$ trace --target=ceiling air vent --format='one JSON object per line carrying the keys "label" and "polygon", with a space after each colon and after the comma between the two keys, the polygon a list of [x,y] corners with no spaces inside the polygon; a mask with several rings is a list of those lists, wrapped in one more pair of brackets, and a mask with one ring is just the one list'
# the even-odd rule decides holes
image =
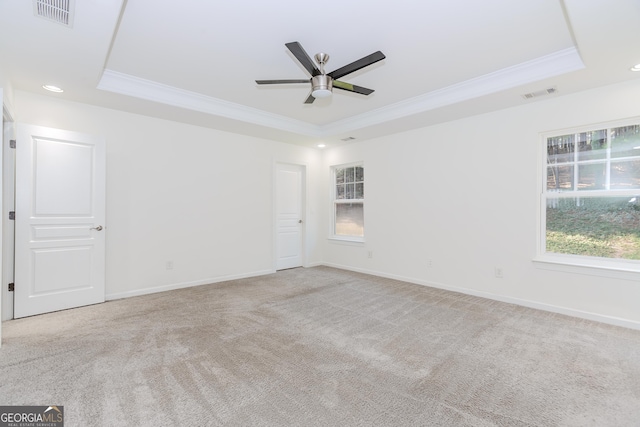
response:
{"label": "ceiling air vent", "polygon": [[75,0],[33,0],[34,10],[34,14],[39,17],[61,24],[68,27],[71,27],[73,22],[73,13]]}
{"label": "ceiling air vent", "polygon": [[525,94],[521,96],[526,99],[531,99],[537,97],[549,95],[557,92],[557,88],[555,87],[545,89]]}
{"label": "ceiling air vent", "polygon": [[343,138],[342,137],[341,141],[346,141],[344,142],[348,141],[355,140],[355,138],[350,136],[349,137]]}

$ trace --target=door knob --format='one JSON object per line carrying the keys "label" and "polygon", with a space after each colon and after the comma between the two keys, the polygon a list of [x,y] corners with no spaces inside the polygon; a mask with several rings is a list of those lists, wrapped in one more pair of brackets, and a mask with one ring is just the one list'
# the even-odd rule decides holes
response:
{"label": "door knob", "polygon": [[298,222],[298,223],[302,223],[303,222],[301,218]]}
{"label": "door knob", "polygon": [[98,227],[93,227],[89,229],[92,230],[100,231],[104,228],[100,225],[96,226]]}

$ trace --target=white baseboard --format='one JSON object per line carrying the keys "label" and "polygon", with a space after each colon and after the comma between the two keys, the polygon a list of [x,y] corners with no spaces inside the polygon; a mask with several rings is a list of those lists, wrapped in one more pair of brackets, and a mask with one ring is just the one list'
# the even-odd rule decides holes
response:
{"label": "white baseboard", "polygon": [[310,262],[312,263],[308,263],[303,266],[305,268],[319,267],[320,266],[327,265],[321,262]]}
{"label": "white baseboard", "polygon": [[430,282],[418,279],[366,269],[358,268],[332,263],[323,263],[322,265],[335,268],[367,274],[406,282],[475,296],[503,302],[531,308],[565,315],[599,322],[631,329],[640,330],[640,322],[627,319],[610,316],[594,313],[543,303],[485,292],[467,288],[456,287],[434,282]]}
{"label": "white baseboard", "polygon": [[275,273],[275,271],[270,269],[268,270],[262,270],[249,273],[221,276],[201,280],[151,287],[129,291],[109,294],[107,293],[105,297],[107,301],[137,296],[150,294],[167,291],[222,282],[226,281],[260,276]]}

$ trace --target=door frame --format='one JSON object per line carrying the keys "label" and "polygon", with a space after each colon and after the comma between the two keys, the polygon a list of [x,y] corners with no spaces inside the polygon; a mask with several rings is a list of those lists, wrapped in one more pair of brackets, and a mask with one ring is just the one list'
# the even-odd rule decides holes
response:
{"label": "door frame", "polygon": [[0,320],[10,320],[14,318],[14,308],[13,293],[8,291],[8,284],[13,282],[15,248],[14,244],[15,228],[15,221],[9,219],[8,212],[15,210],[15,150],[9,147],[9,141],[16,138],[16,127],[10,109],[5,105],[3,109],[3,135],[2,146],[0,150],[0,163],[2,167],[2,172],[0,178],[0,186],[2,195],[0,203],[2,218],[0,222],[2,228],[1,233],[1,257],[0,282],[2,287],[1,294],[1,309]]}
{"label": "door frame", "polygon": [[302,214],[301,241],[301,250],[302,266],[307,268],[308,264],[307,236],[308,228],[307,218],[309,218],[307,209],[308,205],[307,201],[308,187],[308,165],[305,163],[299,163],[287,161],[274,160],[272,170],[272,271],[277,272],[277,260],[278,256],[277,245],[277,196],[278,192],[277,183],[277,174],[279,165],[284,165],[300,167],[302,172],[301,181],[301,210]]}

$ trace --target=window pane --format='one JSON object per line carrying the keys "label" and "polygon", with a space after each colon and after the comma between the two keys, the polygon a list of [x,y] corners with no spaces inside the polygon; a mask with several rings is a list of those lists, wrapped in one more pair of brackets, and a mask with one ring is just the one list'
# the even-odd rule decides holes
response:
{"label": "window pane", "polygon": [[335,235],[347,237],[364,237],[363,205],[364,193],[364,167],[360,165],[359,166],[341,167],[334,167],[335,175],[335,181],[334,185],[335,191],[334,207],[335,221],[333,225]]}
{"label": "window pane", "polygon": [[610,189],[631,189],[640,188],[640,159],[638,160],[616,162],[612,162],[610,175]]}
{"label": "window pane", "polygon": [[355,197],[355,184],[351,183],[352,184],[345,184],[346,188],[345,199],[354,199]]}
{"label": "window pane", "polygon": [[640,148],[635,148],[640,146],[640,125],[634,125],[632,126],[626,126],[612,129],[611,139],[612,143],[611,157],[615,158],[636,156],[640,156]]}
{"label": "window pane", "polygon": [[547,169],[547,191],[573,191],[573,174],[574,166],[549,166]]}
{"label": "window pane", "polygon": [[354,174],[355,168],[352,167],[344,169],[345,178],[345,182],[350,183],[350,182],[354,182],[355,176]]}
{"label": "window pane", "polygon": [[564,163],[574,161],[574,147],[575,135],[567,135],[550,138],[547,139],[548,164]]}
{"label": "window pane", "polygon": [[606,130],[599,130],[597,131],[585,132],[578,134],[577,149],[578,147],[578,161],[601,159],[606,159],[607,143],[607,139]]}
{"label": "window pane", "polygon": [[555,253],[626,259],[640,260],[640,206],[636,198],[622,197],[601,197],[593,198],[584,197],[565,199],[548,199],[546,213],[546,251]]}
{"label": "window pane", "polygon": [[601,190],[606,188],[606,163],[595,163],[597,164],[578,165],[578,190]]}
{"label": "window pane", "polygon": [[356,236],[360,237],[364,236],[363,203],[335,203],[336,210],[335,235],[351,236]]}

